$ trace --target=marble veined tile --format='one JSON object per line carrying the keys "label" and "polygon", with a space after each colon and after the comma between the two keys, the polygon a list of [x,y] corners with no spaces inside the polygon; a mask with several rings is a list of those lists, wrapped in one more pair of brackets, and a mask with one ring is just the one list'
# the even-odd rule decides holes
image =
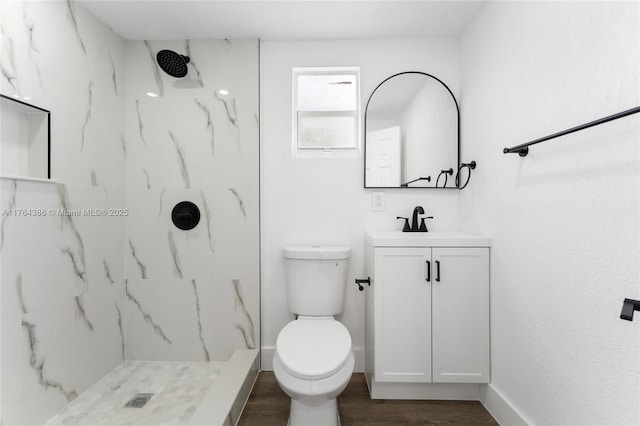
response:
{"label": "marble veined tile", "polygon": [[[238,271],[256,270],[257,266],[250,260],[256,258],[258,249],[257,238],[258,234],[257,207],[252,189],[244,193],[245,187],[238,187],[238,190],[221,187],[204,189],[163,189],[138,191],[134,194],[128,193],[127,197],[130,214],[126,218],[128,238],[127,244],[128,278],[156,278],[171,277],[181,279],[208,278],[222,270]],[[181,230],[171,222],[171,213],[176,204],[183,201],[190,201],[197,205],[200,211],[200,222],[193,230]]]}
{"label": "marble veined tile", "polygon": [[[106,425],[144,425],[155,426],[163,424],[172,425],[183,425],[187,423],[200,404],[206,392],[216,379],[225,362],[159,362],[127,361],[104,377],[93,387],[47,421],[45,425],[85,425],[89,426]],[[141,393],[152,395],[146,404],[140,408],[125,407],[126,403],[136,395]]]}
{"label": "marble veined tile", "polygon": [[236,349],[250,349],[259,347],[259,302],[258,293],[254,291],[257,281],[241,274],[234,277],[225,271],[220,273],[212,283],[198,282],[199,295],[202,301],[200,312],[201,321],[205,326],[205,340],[209,347],[213,359],[228,359]]}
{"label": "marble veined tile", "polygon": [[51,143],[52,177],[58,184],[1,178],[1,208],[23,211],[0,217],[0,255],[2,291],[0,306],[2,341],[2,424],[40,424],[124,359],[125,304],[124,217],[115,215],[92,215],[82,211],[123,208],[125,151],[124,136],[124,41],[76,2],[72,0],[64,2],[14,1],[1,4],[0,92],[51,111]]}
{"label": "marble veined tile", "polygon": [[89,285],[93,282],[108,283],[121,282],[125,279],[123,255],[125,248],[125,222],[129,212],[124,203],[124,192],[121,188],[91,187],[76,185],[65,185],[67,198],[71,204],[70,211],[81,211],[79,216],[71,217],[74,221],[76,230],[83,240]]}
{"label": "marble veined tile", "polygon": [[126,303],[126,313],[127,321],[126,338],[127,358],[136,360],[209,361],[214,359],[211,355],[211,339],[205,339],[212,331],[210,325],[201,320],[201,307],[213,302],[202,298],[200,292],[204,285],[196,280],[151,279],[143,280],[129,279],[127,284]]}
{"label": "marble veined tile", "polygon": [[124,41],[82,7],[73,2],[41,2],[17,1],[3,3],[2,24],[2,49],[0,53],[0,88],[2,93],[51,111],[52,177],[61,183],[91,184],[92,175],[99,186],[121,186],[123,182],[124,157],[121,140],[124,130]]}
{"label": "marble veined tile", "polygon": [[[3,398],[5,402],[3,417],[6,424],[41,424],[52,414],[74,399],[117,365],[123,361],[121,348],[122,332],[119,326],[116,306],[122,306],[122,299],[114,287],[104,286],[107,290],[92,300],[84,295],[60,302],[34,312],[24,313],[25,309],[21,306],[22,316],[19,324],[10,335],[3,334]],[[4,351],[8,351],[9,359],[5,359]],[[19,339],[15,334],[15,329],[19,330]]]}
{"label": "marble veined tile", "polygon": [[49,183],[34,182],[2,178],[2,209],[5,214],[0,219],[2,279],[2,283],[14,283],[17,275],[22,275],[23,287],[22,291],[29,311],[38,309],[56,300],[68,299],[87,291],[86,270],[81,258],[82,237],[75,233],[72,227],[64,224],[57,212],[63,209],[57,185]]}
{"label": "marble veined tile", "polygon": [[87,292],[91,286],[124,281],[124,266],[122,256],[124,252],[124,216],[119,215],[122,211],[122,191],[111,190],[107,191],[103,188],[36,182],[2,178],[1,210],[5,213],[0,219],[0,247],[3,282],[15,282],[15,277],[21,274],[23,283],[23,296],[27,304],[29,312],[46,306],[57,300],[65,300]]}
{"label": "marble veined tile", "polygon": [[245,296],[240,280],[153,280],[129,280],[127,286],[127,315],[126,346],[128,359],[157,360],[179,360],[202,361],[227,360],[236,348],[256,348],[258,344],[258,313],[255,298]]}
{"label": "marble veined tile", "polygon": [[[231,50],[223,40],[183,40],[179,41],[151,41],[127,42],[126,57],[128,87],[126,104],[127,126],[127,179],[136,188],[184,188],[213,186],[226,176],[234,183],[248,175],[257,180],[258,143],[257,60],[257,41],[238,41]],[[157,50],[170,49],[183,54],[190,52],[189,75],[183,79],[175,79],[158,70],[154,58]],[[146,91],[158,94],[158,98],[148,98]],[[218,90],[226,90],[229,95],[221,95]]]}
{"label": "marble veined tile", "polygon": [[236,349],[258,348],[259,343],[259,311],[257,294],[251,290],[257,283],[239,278],[231,278],[227,272],[220,272],[216,278],[185,280],[156,279],[138,280],[128,280],[127,289],[127,313],[128,327],[126,331],[127,358],[147,360],[227,360]]}

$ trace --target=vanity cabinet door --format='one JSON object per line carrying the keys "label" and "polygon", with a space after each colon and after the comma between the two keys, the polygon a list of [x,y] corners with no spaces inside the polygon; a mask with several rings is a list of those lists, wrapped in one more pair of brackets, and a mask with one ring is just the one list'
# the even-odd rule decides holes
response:
{"label": "vanity cabinet door", "polygon": [[433,382],[448,383],[489,383],[489,371],[489,249],[476,247],[474,248],[433,248],[432,258],[433,262],[432,274],[433,322],[432,336],[433,352]]}
{"label": "vanity cabinet door", "polygon": [[376,382],[431,382],[431,287],[433,280],[433,274],[429,277],[428,265],[431,260],[431,248],[409,247],[385,248],[375,248],[374,262],[375,310],[374,340],[375,362],[374,372]]}

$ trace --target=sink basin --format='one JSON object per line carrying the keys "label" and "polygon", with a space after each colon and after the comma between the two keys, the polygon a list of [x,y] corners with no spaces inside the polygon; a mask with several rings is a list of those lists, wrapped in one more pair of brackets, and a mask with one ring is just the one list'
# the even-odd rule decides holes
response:
{"label": "sink basin", "polygon": [[415,232],[403,232],[399,230],[372,230],[366,232],[365,239],[367,243],[377,247],[419,247],[423,246],[438,247],[489,247],[491,242],[490,238],[465,232],[430,231],[425,233]]}

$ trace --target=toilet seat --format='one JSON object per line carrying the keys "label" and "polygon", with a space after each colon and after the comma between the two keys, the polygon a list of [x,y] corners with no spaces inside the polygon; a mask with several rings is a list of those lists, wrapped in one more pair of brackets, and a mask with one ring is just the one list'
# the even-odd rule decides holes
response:
{"label": "toilet seat", "polygon": [[310,380],[319,380],[330,376],[344,366],[347,362],[351,353],[351,336],[344,325],[332,318],[300,318],[286,325],[279,334],[276,343],[276,350],[283,368],[292,375],[301,379]]}

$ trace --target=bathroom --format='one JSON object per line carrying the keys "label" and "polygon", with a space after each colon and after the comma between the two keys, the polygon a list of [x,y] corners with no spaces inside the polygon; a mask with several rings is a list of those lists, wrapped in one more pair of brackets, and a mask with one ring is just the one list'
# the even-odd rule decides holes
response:
{"label": "bathroom", "polygon": [[[13,2],[2,3],[2,95],[51,111],[51,179],[18,179],[2,170],[2,209],[107,209],[113,216],[2,216],[1,273],[2,348],[0,362],[2,425],[42,424],[125,361],[220,362],[217,379],[229,379],[240,391],[252,386],[227,375],[229,363],[237,363],[254,379],[256,370],[272,371],[277,335],[294,317],[287,309],[282,248],[288,245],[342,245],[351,247],[344,313],[338,317],[351,334],[356,373],[365,371],[365,291],[360,292],[353,279],[365,278],[365,232],[377,229],[402,230],[398,216],[409,216],[419,204],[430,217],[429,232],[465,231],[490,238],[491,379],[477,398],[500,424],[563,425],[640,424],[640,332],[636,322],[619,319],[624,298],[640,299],[639,115],[633,115],[533,146],[526,157],[503,153],[503,149],[640,105],[640,5],[636,2],[381,2],[344,2],[339,9],[334,2],[193,2],[177,8],[173,2]],[[292,68],[358,67],[360,120],[372,91],[390,75],[417,70],[438,77],[451,89],[460,107],[460,162],[477,162],[466,189],[365,189],[363,152],[351,157],[302,158],[292,154]],[[165,48],[190,57],[188,78],[178,80],[158,70],[153,54]],[[170,223],[171,208],[184,199],[200,207],[200,224],[191,231],[181,231]],[[189,422],[214,425],[219,415],[203,408],[207,401],[221,401],[212,385]],[[395,18],[357,27],[354,16],[385,17]],[[373,211],[374,194],[383,196],[384,211]],[[335,29],[312,23],[333,21]]]}

